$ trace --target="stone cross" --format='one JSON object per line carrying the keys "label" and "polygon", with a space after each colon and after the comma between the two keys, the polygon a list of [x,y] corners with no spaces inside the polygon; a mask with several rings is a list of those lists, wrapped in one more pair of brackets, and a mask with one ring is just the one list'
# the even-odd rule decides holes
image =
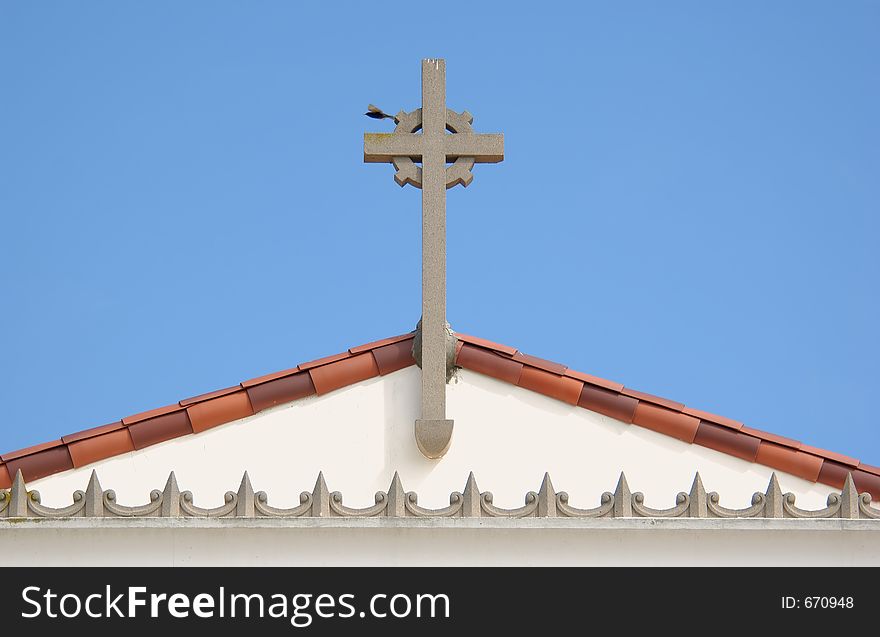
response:
{"label": "stone cross", "polygon": [[[446,418],[446,387],[454,355],[454,338],[446,322],[446,189],[460,183],[466,187],[472,179],[471,169],[475,163],[496,163],[503,160],[503,134],[475,134],[471,128],[472,117],[466,110],[460,114],[446,108],[446,67],[443,59],[424,59],[422,63],[422,108],[411,112],[400,111],[394,118],[397,123],[394,133],[364,133],[364,161],[370,163],[392,163],[396,169],[395,179],[400,186],[410,184],[422,189],[422,294],[421,351],[414,352],[421,365],[421,416],[415,423],[415,436],[420,451],[428,458],[443,457],[450,445],[454,420]],[[446,354],[451,346],[453,357]]]}

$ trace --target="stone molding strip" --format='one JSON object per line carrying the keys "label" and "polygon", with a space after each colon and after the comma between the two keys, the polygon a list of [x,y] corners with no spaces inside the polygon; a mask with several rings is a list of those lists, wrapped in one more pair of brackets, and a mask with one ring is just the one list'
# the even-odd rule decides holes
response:
{"label": "stone molding strip", "polygon": [[346,529],[457,530],[506,530],[543,531],[557,529],[640,532],[681,531],[719,532],[738,531],[770,531],[835,533],[841,531],[875,533],[880,540],[880,525],[870,519],[825,518],[812,519],[734,518],[606,518],[530,517],[525,518],[409,517],[397,518],[386,516],[353,518],[335,517],[322,518],[301,516],[290,518],[260,517],[248,518],[164,517],[136,517],[0,518],[0,546],[6,533],[60,529],[92,532],[114,530],[135,531],[142,529],[198,530],[263,529]]}
{"label": "stone molding strip", "polygon": [[375,504],[364,508],[354,508],[344,505],[342,493],[329,490],[321,472],[311,492],[301,492],[298,506],[283,508],[270,506],[266,492],[255,492],[246,471],[237,491],[226,492],[223,505],[212,508],[197,507],[192,492],[179,490],[174,472],[170,474],[163,490],[152,490],[149,503],[136,506],[121,505],[117,502],[115,491],[101,488],[97,474],[93,470],[85,491],[74,491],[72,505],[58,508],[42,506],[39,491],[27,490],[23,476],[19,470],[10,489],[0,491],[0,519],[40,518],[45,519],[80,518],[370,518],[382,517],[403,518],[569,518],[586,519],[609,518],[774,518],[815,519],[834,518],[880,520],[880,509],[871,506],[872,498],[869,493],[858,493],[851,474],[846,477],[842,491],[828,495],[826,507],[817,510],[799,509],[794,493],[783,494],[774,472],[765,492],[755,492],[748,507],[739,510],[721,506],[719,493],[705,491],[700,475],[696,474],[689,492],[678,492],[674,507],[659,509],[646,507],[642,492],[631,492],[624,474],[620,475],[615,491],[602,493],[597,507],[583,509],[570,505],[567,492],[556,491],[547,473],[538,491],[526,493],[523,506],[511,509],[495,506],[491,492],[479,490],[473,474],[469,475],[463,492],[453,492],[446,507],[432,509],[419,506],[416,492],[406,492],[396,471],[388,490],[375,493]]}
{"label": "stone molding strip", "polygon": [[[621,384],[570,369],[564,365],[522,353],[515,348],[457,332],[456,365],[607,416],[749,461],[811,481],[842,489],[847,476],[851,474],[857,489],[880,501],[880,468],[850,457],[747,426],[743,423],[629,388]],[[238,385],[179,401],[172,405],[129,416],[109,424],[64,436],[60,439],[0,455],[0,489],[9,488],[15,473],[20,470],[28,482],[77,468],[181,436],[195,434],[220,425],[242,419],[269,408],[314,395],[320,395],[416,364],[412,356],[414,331],[355,347],[339,354],[301,364],[290,369],[243,381]]]}

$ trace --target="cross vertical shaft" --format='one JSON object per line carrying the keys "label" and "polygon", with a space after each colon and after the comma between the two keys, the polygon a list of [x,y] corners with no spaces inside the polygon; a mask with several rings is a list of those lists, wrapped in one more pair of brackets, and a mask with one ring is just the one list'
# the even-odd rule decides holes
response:
{"label": "cross vertical shaft", "polygon": [[422,330],[421,419],[427,421],[446,420],[445,386],[446,382],[446,163],[444,140],[446,133],[445,60],[422,60],[422,133],[424,140],[422,198]]}
{"label": "cross vertical shaft", "polygon": [[[396,126],[394,133],[364,133],[364,161],[370,163],[393,163],[396,169],[395,180],[400,186],[410,184],[422,189],[422,307],[421,334],[416,337],[416,359],[421,365],[421,413],[415,424],[415,437],[419,450],[428,458],[441,458],[450,446],[454,422],[446,417],[446,392],[447,372],[452,369],[455,338],[446,328],[446,190],[458,184],[467,186],[472,178],[470,171],[475,163],[496,163],[503,160],[503,134],[477,134],[471,129],[472,117],[467,111],[459,113],[447,109],[445,91],[446,67],[443,59],[422,59],[422,108],[412,112],[400,111],[394,119]],[[392,117],[371,106],[367,115],[384,119]]]}

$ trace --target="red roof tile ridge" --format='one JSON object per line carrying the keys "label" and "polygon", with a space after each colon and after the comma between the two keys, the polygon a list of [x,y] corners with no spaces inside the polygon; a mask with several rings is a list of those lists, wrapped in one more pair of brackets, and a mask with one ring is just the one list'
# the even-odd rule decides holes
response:
{"label": "red roof tile ridge", "polygon": [[242,390],[242,384],[237,385],[222,389],[204,393],[187,399],[180,400],[178,404],[182,407],[185,407],[216,398],[217,398]]}
{"label": "red roof tile ridge", "polygon": [[[879,467],[860,463],[857,459],[744,425],[740,422],[602,379],[476,336],[457,334],[460,342],[455,354],[457,365],[598,413],[731,455],[835,486],[845,471],[852,471],[858,488],[864,488],[880,499]],[[70,434],[56,440],[0,455],[0,488],[9,488],[5,483],[20,468],[28,481],[237,420],[268,408],[317,394],[323,394],[415,364],[409,342],[416,333],[410,332],[355,347],[284,370],[241,382],[234,386],[181,400],[177,403],[131,415],[113,423]]]}
{"label": "red roof tile ridge", "polygon": [[179,411],[185,409],[177,402],[169,405],[144,411],[133,415],[127,416],[121,419],[123,425],[128,426],[136,423]]}
{"label": "red roof tile ridge", "polygon": [[343,352],[302,363],[298,365],[298,371],[306,371],[313,368],[327,365],[353,356],[347,349]]}
{"label": "red roof tile ridge", "polygon": [[282,378],[296,374],[300,371],[299,366],[267,374],[240,382],[241,388],[246,388],[265,383]]}
{"label": "red roof tile ridge", "polygon": [[370,350],[374,350],[381,347],[397,343],[405,340],[414,338],[416,332],[412,331],[407,333],[387,338],[381,339],[362,345],[350,348],[348,350],[350,354],[355,355]]}
{"label": "red roof tile ridge", "polygon": [[0,455],[0,460],[7,463],[25,456],[35,454],[51,448],[57,447],[64,444],[61,439],[41,443]]}
{"label": "red roof tile ridge", "polygon": [[61,437],[62,442],[69,445],[70,443],[119,430],[125,428],[125,425],[120,420],[109,424],[96,427],[65,435]]}
{"label": "red roof tile ridge", "polygon": [[508,356],[512,356],[516,354],[518,350],[515,348],[509,346],[496,343],[479,337],[457,332],[456,333],[456,337],[462,341],[471,344],[490,349],[507,354]]}

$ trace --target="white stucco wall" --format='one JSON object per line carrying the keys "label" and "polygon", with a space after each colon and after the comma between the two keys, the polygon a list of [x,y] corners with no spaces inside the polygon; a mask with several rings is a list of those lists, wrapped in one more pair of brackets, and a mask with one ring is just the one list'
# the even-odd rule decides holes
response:
{"label": "white stucco wall", "polygon": [[[28,484],[40,491],[45,505],[58,506],[70,503],[73,490],[85,488],[92,469],[96,468],[103,487],[116,490],[118,503],[131,505],[147,503],[149,490],[162,488],[170,471],[175,470],[181,490],[191,490],[198,506],[218,506],[227,490],[235,491],[246,469],[256,491],[265,490],[274,506],[293,506],[301,491],[311,491],[318,471],[323,471],[330,489],[342,491],[348,506],[372,505],[374,491],[386,490],[394,471],[399,471],[405,490],[419,492],[419,505],[436,508],[447,505],[450,491],[462,491],[469,471],[474,471],[480,489],[494,492],[496,505],[507,507],[522,506],[525,492],[539,488],[544,471],[550,471],[556,490],[569,492],[572,506],[595,507],[602,491],[613,491],[620,471],[625,471],[632,491],[644,491],[646,505],[657,508],[673,506],[677,492],[689,490],[695,471],[699,470],[707,490],[721,493],[721,505],[738,508],[749,506],[752,492],[765,490],[772,470],[578,408],[473,372],[460,370],[458,381],[448,387],[448,414],[456,421],[451,451],[440,461],[426,460],[417,450],[411,430],[419,408],[419,370],[412,367],[381,378],[376,378],[321,397],[312,397],[194,435],[187,436]],[[793,491],[801,508],[822,508],[832,488],[777,472],[783,492]]]}

